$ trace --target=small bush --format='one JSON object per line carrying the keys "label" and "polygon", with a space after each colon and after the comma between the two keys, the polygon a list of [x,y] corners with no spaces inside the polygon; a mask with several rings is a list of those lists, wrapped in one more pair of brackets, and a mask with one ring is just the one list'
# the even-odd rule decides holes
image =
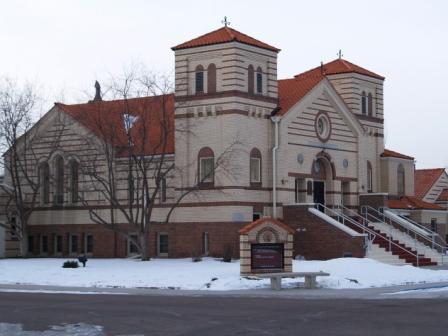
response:
{"label": "small bush", "polygon": [[62,267],[65,268],[78,268],[79,266],[78,261],[72,260],[68,260],[64,262]]}
{"label": "small bush", "polygon": [[229,245],[224,246],[223,257],[222,261],[225,262],[231,262],[232,258],[233,250],[232,252],[232,247]]}
{"label": "small bush", "polygon": [[191,253],[192,261],[193,262],[198,262],[202,261],[202,254],[199,248],[195,247],[197,248],[193,248]]}

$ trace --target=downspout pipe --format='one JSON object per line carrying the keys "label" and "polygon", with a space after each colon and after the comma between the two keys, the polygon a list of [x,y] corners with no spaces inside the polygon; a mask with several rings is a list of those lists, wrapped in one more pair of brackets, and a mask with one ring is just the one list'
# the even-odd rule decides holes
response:
{"label": "downspout pipe", "polygon": [[274,145],[272,149],[272,173],[273,171],[272,182],[273,188],[272,190],[273,194],[272,198],[273,202],[273,210],[272,215],[275,220],[277,217],[277,151],[279,147],[279,133],[278,135],[279,128],[279,124],[281,117],[275,114],[281,109],[277,107],[277,108],[272,111],[271,116],[271,120],[274,124]]}

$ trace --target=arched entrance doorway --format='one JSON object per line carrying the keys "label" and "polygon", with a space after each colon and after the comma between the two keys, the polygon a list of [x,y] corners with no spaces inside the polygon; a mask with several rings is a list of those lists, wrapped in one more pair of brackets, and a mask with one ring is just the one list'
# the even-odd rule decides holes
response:
{"label": "arched entrance doorway", "polygon": [[311,175],[313,180],[313,203],[319,203],[325,205],[333,205],[333,193],[334,185],[333,181],[334,177],[334,167],[331,162],[331,159],[329,155],[325,153],[319,153],[313,162]]}

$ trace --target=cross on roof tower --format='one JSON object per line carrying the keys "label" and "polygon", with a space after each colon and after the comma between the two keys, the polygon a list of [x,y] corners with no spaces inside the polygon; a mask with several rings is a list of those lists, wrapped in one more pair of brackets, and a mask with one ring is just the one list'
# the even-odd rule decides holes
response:
{"label": "cross on roof tower", "polygon": [[226,27],[230,25],[230,21],[227,20],[227,16],[224,16],[224,20],[223,18],[222,22],[224,25]]}

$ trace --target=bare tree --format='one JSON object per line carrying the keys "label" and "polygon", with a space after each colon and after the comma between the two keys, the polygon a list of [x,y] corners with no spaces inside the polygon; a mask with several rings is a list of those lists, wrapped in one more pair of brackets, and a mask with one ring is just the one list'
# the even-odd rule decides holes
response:
{"label": "bare tree", "polygon": [[[122,78],[113,80],[107,91],[117,100],[113,102],[98,99],[91,102],[88,114],[83,112],[80,121],[95,130],[93,143],[100,139],[98,158],[82,165],[81,170],[87,185],[91,186],[89,192],[98,192],[107,203],[110,210],[108,215],[96,209],[88,198],[80,194],[80,200],[89,210],[91,220],[123,236],[136,246],[143,260],[150,260],[149,232],[152,224],[169,222],[174,211],[188,195],[196,192],[203,181],[208,179],[218,171],[225,173],[232,173],[230,163],[237,144],[237,140],[226,148],[220,156],[215,159],[214,164],[207,173],[197,177],[192,187],[172,193],[170,201],[166,202],[167,186],[176,174],[187,167],[176,167],[174,161],[174,132],[189,132],[185,129],[175,129],[174,116],[174,99],[170,83],[167,79],[131,71]],[[163,219],[156,219],[155,211],[161,204],[167,209]]]}
{"label": "bare tree", "polygon": [[[20,85],[15,81],[8,78],[0,78],[0,146],[4,153],[2,162],[4,175],[4,180],[0,185],[2,193],[2,200],[3,212],[6,218],[5,222],[0,224],[11,232],[12,237],[19,241],[20,249],[20,256],[25,256],[27,252],[27,227],[28,221],[37,204],[40,187],[40,180],[37,175],[36,164],[41,154],[36,152],[34,146],[38,129],[35,125],[34,119],[39,98],[36,93],[35,87],[30,84]],[[54,136],[51,148],[57,148],[59,136]]]}

